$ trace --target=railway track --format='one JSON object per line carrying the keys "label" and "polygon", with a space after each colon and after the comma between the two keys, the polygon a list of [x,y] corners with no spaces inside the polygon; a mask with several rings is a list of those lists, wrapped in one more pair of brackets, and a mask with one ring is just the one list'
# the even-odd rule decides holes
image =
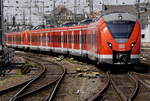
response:
{"label": "railway track", "polygon": [[[43,68],[45,68],[45,70],[41,76],[37,79],[30,82],[25,86],[10,99],[9,101],[33,101],[31,100],[38,101],[49,101],[53,99],[56,91],[60,84],[65,74],[65,69],[61,66],[55,63],[50,62],[50,61],[40,58],[38,57],[40,56],[30,55],[32,54],[26,56],[29,58],[34,57],[35,57],[35,59],[31,61],[35,61],[41,65],[42,65]],[[49,68],[49,67],[53,67],[54,68]]]}
{"label": "railway track", "polygon": [[34,76],[28,80],[14,86],[11,86],[7,88],[0,91],[0,101],[8,101],[8,100],[12,98],[10,97],[13,97],[16,93],[22,89],[22,87],[23,87],[30,82],[36,79],[42,75],[44,71],[44,68],[41,67],[39,70],[40,71],[36,74],[33,74],[37,76]]}
{"label": "railway track", "polygon": [[122,95],[124,99],[124,101],[133,101],[135,98],[138,92],[139,88],[139,84],[137,80],[131,75],[129,74],[131,73],[126,73],[128,74],[116,75],[112,77],[112,78],[115,84],[120,90],[122,93]]}
{"label": "railway track", "polygon": [[115,85],[114,84],[113,82],[112,84],[112,78],[111,80],[110,74],[108,71],[106,74],[106,80],[107,78],[106,82],[107,81],[105,86],[94,96],[87,100],[90,101],[123,101],[122,97],[119,95],[117,94],[120,92],[116,92],[119,90],[117,90]]}
{"label": "railway track", "polygon": [[[28,56],[26,53],[26,55],[22,57],[29,61],[31,61],[39,65],[40,65],[42,71],[35,77],[27,81],[15,86],[5,89],[1,91],[0,92],[0,101],[33,101],[49,101],[53,99],[56,91],[60,84],[65,74],[65,69],[61,66],[55,63],[50,62],[50,61],[39,58],[38,56],[29,54]],[[52,68],[47,68],[51,66]]]}
{"label": "railway track", "polygon": [[150,95],[149,97],[150,91],[150,78],[149,80],[150,76],[150,75],[141,74],[137,73],[132,73],[132,74],[138,81],[140,85],[139,86],[139,92],[136,97],[134,101],[150,101]]}
{"label": "railway track", "polygon": [[139,86],[138,81],[132,76],[128,73],[129,74],[119,75],[115,75],[111,74],[108,72],[106,73],[107,77],[107,81],[106,86],[105,86],[94,96],[90,99],[87,101],[134,101],[135,98],[138,92]]}

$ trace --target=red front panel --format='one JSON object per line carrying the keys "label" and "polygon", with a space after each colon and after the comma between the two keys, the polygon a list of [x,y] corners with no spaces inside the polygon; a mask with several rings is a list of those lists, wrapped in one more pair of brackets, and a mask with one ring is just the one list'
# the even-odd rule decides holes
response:
{"label": "red front panel", "polygon": [[[126,43],[119,43],[112,37],[111,33],[106,24],[107,23],[102,23],[100,27],[100,31],[101,35],[100,37],[102,37],[101,40],[101,48],[102,46],[101,50],[101,54],[112,54],[113,51],[119,51],[121,52],[130,51],[132,50],[132,53],[137,54],[141,53],[140,52],[140,26],[138,22],[137,20],[134,28],[132,32],[130,37]],[[112,48],[111,49],[108,45],[108,43],[111,43],[112,44]],[[135,43],[134,47],[132,49],[131,45],[133,43]]]}

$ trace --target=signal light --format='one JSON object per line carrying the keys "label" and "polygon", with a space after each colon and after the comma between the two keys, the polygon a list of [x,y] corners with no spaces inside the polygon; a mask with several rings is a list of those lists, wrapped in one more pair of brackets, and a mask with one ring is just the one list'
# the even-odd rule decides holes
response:
{"label": "signal light", "polygon": [[112,48],[112,44],[108,42],[108,46],[111,48]]}
{"label": "signal light", "polygon": [[134,47],[135,44],[133,43],[132,42],[131,47]]}

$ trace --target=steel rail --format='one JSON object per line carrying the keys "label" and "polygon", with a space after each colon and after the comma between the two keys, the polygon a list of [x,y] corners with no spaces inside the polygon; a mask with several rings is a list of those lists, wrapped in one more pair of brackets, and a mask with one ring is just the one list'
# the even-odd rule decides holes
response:
{"label": "steel rail", "polygon": [[41,87],[37,89],[22,95],[18,96],[16,98],[15,97],[13,101],[20,99],[25,97],[30,96],[48,87],[55,83],[55,82],[59,80],[64,76],[65,72],[64,71],[63,75],[58,76],[56,79],[52,81],[48,84]]}
{"label": "steel rail", "polygon": [[[1,90],[0,91],[0,95],[3,95],[7,93],[15,90],[20,87],[23,87],[30,82],[40,75],[41,75],[42,72],[41,72],[39,73],[38,73],[36,77],[30,78],[30,79],[23,82],[14,86]],[[28,60],[29,60],[29,59],[28,58]]]}
{"label": "steel rail", "polygon": [[101,99],[108,88],[109,88],[110,84],[110,79],[108,75],[108,71],[106,74],[107,74],[107,82],[105,86],[94,96],[87,101],[97,101]]}
{"label": "steel rail", "polygon": [[65,75],[66,71],[65,67],[63,73],[64,74],[62,74],[54,88],[51,94],[49,94],[49,95],[46,99],[45,101],[52,101],[56,92],[56,91],[58,87],[59,85],[60,87],[60,84]]}
{"label": "steel rail", "polygon": [[[46,71],[46,69],[45,66],[43,64],[34,61],[36,63],[42,66],[43,70],[39,75],[26,84],[26,85],[20,90],[9,101],[14,101],[16,97],[19,96],[26,89],[35,81],[41,78],[40,77],[42,77],[42,75],[44,75]],[[33,61],[32,59],[28,59],[28,58],[25,59]],[[25,57],[24,57],[25,58]]]}
{"label": "steel rail", "polygon": [[128,101],[134,101],[134,100],[138,93],[139,89],[139,84],[135,77],[133,77],[129,72],[128,75],[135,83],[135,88],[131,95],[128,99]]}
{"label": "steel rail", "polygon": [[[45,85],[35,90],[19,96],[19,95],[14,97],[12,101],[15,101],[19,99],[24,98],[25,97],[37,93],[38,91],[42,90],[50,86],[53,84],[56,83],[56,84],[51,94],[49,94],[49,96],[47,97],[45,101],[47,100],[50,101],[53,97],[58,87],[60,85],[60,82],[61,82],[66,72],[66,69],[61,66],[60,66],[63,69],[63,72],[62,75],[60,75],[57,78],[49,83],[50,84]],[[47,60],[45,60],[38,57],[35,57],[41,60],[43,60],[48,62],[51,62]],[[57,65],[59,65],[57,63],[53,63]],[[42,65],[44,65],[43,63]],[[30,56],[30,55],[29,55]],[[41,63],[40,63],[41,64]],[[57,81],[58,81],[58,82]],[[57,82],[57,83],[56,82]]]}
{"label": "steel rail", "polygon": [[[142,80],[138,77],[137,76],[133,76],[143,85],[150,91],[150,86],[147,84]],[[142,75],[137,73],[135,74],[138,75]],[[131,73],[132,75],[136,73],[132,73]]]}
{"label": "steel rail", "polygon": [[0,95],[7,93],[12,90],[16,89],[17,88],[25,85],[33,79],[34,78],[31,79],[17,85],[4,89],[0,91]]}
{"label": "steel rail", "polygon": [[128,101],[127,97],[126,97],[122,91],[118,88],[114,81],[110,76],[110,72],[109,75],[109,77],[113,87],[121,99],[123,101]]}
{"label": "steel rail", "polygon": [[130,73],[133,74],[140,76],[143,76],[150,77],[149,73],[148,75],[142,74],[135,72]]}

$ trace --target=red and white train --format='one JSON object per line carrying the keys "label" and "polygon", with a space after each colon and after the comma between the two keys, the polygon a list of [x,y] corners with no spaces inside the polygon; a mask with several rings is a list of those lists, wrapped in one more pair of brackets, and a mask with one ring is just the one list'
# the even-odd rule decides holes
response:
{"label": "red and white train", "polygon": [[6,40],[6,45],[10,47],[34,50],[38,50],[50,52],[50,51],[58,53],[75,55],[77,56],[86,57],[98,62],[99,63],[120,64],[132,64],[139,63],[140,61],[140,48],[141,30],[140,25],[138,19],[134,16],[128,13],[109,13],[111,14],[106,14],[101,16],[91,23],[89,24],[66,27],[51,28],[45,29],[32,30],[19,32],[13,32],[7,33],[5,34]]}

